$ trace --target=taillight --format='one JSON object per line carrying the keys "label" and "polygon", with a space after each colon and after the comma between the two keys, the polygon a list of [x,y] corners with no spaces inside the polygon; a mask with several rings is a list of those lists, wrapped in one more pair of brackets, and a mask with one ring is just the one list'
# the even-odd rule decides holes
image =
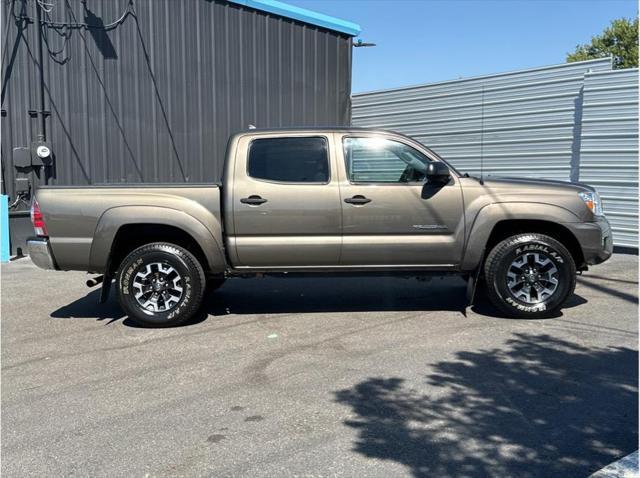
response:
{"label": "taillight", "polygon": [[38,203],[34,197],[31,207],[30,216],[31,214],[31,221],[33,225],[35,232],[36,236],[48,236],[48,233],[45,222]]}

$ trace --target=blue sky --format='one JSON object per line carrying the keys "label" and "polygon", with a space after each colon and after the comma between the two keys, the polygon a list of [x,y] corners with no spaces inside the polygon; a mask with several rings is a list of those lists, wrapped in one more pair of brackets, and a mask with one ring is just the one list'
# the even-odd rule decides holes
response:
{"label": "blue sky", "polygon": [[636,0],[283,0],[287,3],[358,23],[362,27],[361,39],[377,43],[376,47],[354,49],[352,92],[358,92],[487,74],[565,62],[566,52],[573,51],[578,43],[588,42],[592,36],[598,34],[615,18],[637,16],[637,4]]}

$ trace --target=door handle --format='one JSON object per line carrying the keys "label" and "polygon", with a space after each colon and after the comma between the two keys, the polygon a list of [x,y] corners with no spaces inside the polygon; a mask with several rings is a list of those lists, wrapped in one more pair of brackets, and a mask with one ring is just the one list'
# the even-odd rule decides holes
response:
{"label": "door handle", "polygon": [[362,195],[356,195],[351,198],[344,199],[344,202],[351,204],[358,205],[363,205],[368,203],[372,201],[372,200]]}
{"label": "door handle", "polygon": [[252,195],[248,197],[239,199],[241,200],[239,201],[244,204],[255,205],[260,205],[268,201],[258,195]]}

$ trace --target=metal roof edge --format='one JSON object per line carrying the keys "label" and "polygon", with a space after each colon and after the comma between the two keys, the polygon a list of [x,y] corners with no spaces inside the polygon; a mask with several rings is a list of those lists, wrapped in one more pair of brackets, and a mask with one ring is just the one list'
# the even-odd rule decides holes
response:
{"label": "metal roof edge", "polygon": [[350,36],[358,36],[362,30],[358,24],[295,6],[276,0],[228,0],[229,2],[273,14],[329,29],[346,34]]}
{"label": "metal roof edge", "polygon": [[638,73],[640,70],[637,66],[632,68],[621,68],[609,70],[596,71],[584,73],[587,75],[591,75],[590,76],[594,75],[611,74],[618,74],[623,72],[632,73]]}

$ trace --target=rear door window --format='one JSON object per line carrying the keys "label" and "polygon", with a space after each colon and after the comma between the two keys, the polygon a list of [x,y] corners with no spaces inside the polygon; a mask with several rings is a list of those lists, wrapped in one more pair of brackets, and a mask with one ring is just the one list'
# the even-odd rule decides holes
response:
{"label": "rear door window", "polygon": [[329,179],[328,147],[326,138],[320,137],[292,137],[288,138],[272,138],[256,139],[251,142],[248,158],[248,175],[253,178],[268,181],[298,183],[327,183]]}

